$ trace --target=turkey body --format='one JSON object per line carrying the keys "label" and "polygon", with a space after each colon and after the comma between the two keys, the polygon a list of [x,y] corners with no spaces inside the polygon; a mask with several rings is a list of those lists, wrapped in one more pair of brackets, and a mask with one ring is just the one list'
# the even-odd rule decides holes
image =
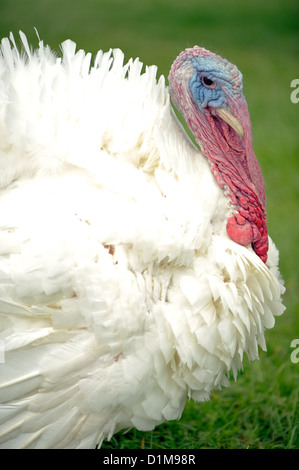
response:
{"label": "turkey body", "polygon": [[212,390],[228,385],[230,372],[236,378],[245,352],[251,360],[258,358],[258,345],[265,349],[264,330],[274,326],[274,317],[284,312],[281,297],[284,290],[278,272],[278,252],[270,238],[267,264],[263,262],[250,246],[242,246],[228,237],[225,224],[232,213],[232,205],[212,174],[208,160],[189,139],[173,113],[163,77],[156,81],[156,67],[148,67],[143,73],[138,59],[124,65],[121,51],[99,52],[91,66],[91,55],[75,50],[75,44],[67,40],[62,46],[62,58],[57,58],[41,41],[36,52],[30,50],[25,37],[21,35],[26,53],[19,54],[12,37],[2,41],[0,65],[0,338],[4,351],[4,361],[0,366],[0,446],[4,448],[93,448],[118,430],[133,427],[149,431],[164,420],[179,419],[187,399],[208,400]]}

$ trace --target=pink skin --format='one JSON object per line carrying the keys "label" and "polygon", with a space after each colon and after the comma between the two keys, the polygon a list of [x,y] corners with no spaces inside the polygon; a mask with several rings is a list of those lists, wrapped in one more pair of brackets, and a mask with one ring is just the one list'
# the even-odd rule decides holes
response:
{"label": "pink skin", "polygon": [[[175,61],[169,74],[170,94],[175,105],[184,117],[197,142],[200,146],[204,155],[208,157],[212,171],[220,187],[225,190],[235,208],[235,214],[230,217],[227,222],[227,232],[230,238],[237,243],[244,246],[251,244],[254,250],[264,263],[267,259],[268,241],[266,222],[266,202],[264,184],[259,165],[253,150],[251,125],[246,101],[242,93],[242,85],[241,76],[237,68],[222,58],[196,45],[193,49],[186,49]],[[218,115],[217,107],[206,104],[200,108],[192,96],[189,85],[195,70],[193,62],[197,57],[204,60],[205,56],[215,60],[215,68],[220,65],[230,77],[232,86],[228,90],[223,80],[219,86],[225,94],[225,106],[242,125],[244,132],[242,139],[233,128]]]}

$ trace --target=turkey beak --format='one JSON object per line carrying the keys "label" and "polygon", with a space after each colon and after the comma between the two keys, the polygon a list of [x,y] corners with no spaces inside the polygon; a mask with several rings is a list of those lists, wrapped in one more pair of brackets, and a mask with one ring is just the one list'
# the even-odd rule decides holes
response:
{"label": "turkey beak", "polygon": [[244,135],[244,130],[239,120],[230,112],[228,108],[217,108],[217,112],[218,116],[230,125],[240,137],[242,139]]}

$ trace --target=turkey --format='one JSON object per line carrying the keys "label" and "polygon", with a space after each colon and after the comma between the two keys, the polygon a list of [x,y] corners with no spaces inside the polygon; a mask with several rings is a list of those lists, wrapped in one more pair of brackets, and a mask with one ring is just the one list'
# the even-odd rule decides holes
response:
{"label": "turkey", "polygon": [[[158,80],[156,66],[145,67],[138,59],[125,62],[122,51],[98,52],[94,59],[69,40],[62,43],[60,57],[38,38],[38,47],[34,51],[21,31],[21,47],[17,46],[13,34],[1,41],[0,66],[0,343],[3,349],[3,360],[0,364],[0,448],[94,448],[118,431],[134,427],[140,430],[150,430],[166,420],[179,420],[187,400],[207,401],[212,391],[228,385],[241,368],[244,353],[252,360],[257,359],[259,346],[265,351],[264,331],[274,325],[274,317],[283,313],[282,296],[284,289],[278,268],[278,251],[267,233],[265,187],[253,147],[249,114],[242,90],[242,75],[235,66],[215,54],[197,46],[182,52],[171,66],[168,88],[162,75]],[[170,98],[192,131],[196,144],[191,141],[172,109]]]}

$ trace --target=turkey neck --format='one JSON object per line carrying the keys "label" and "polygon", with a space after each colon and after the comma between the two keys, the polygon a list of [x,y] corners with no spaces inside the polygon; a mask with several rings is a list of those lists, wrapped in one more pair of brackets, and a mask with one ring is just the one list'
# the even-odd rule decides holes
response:
{"label": "turkey neck", "polygon": [[265,262],[267,261],[268,239],[266,221],[266,203],[264,183],[259,165],[253,150],[251,125],[246,101],[243,94],[236,99],[231,99],[229,103],[229,109],[242,125],[244,132],[243,138],[239,137],[235,130],[217,114],[217,108],[206,107],[203,111],[199,110],[190,97],[191,103],[182,110],[186,121],[204,155],[209,159],[211,170],[219,186],[225,191],[225,195],[229,197],[234,208],[233,214],[227,221],[227,233],[232,240],[244,246],[251,244],[257,255]]}

